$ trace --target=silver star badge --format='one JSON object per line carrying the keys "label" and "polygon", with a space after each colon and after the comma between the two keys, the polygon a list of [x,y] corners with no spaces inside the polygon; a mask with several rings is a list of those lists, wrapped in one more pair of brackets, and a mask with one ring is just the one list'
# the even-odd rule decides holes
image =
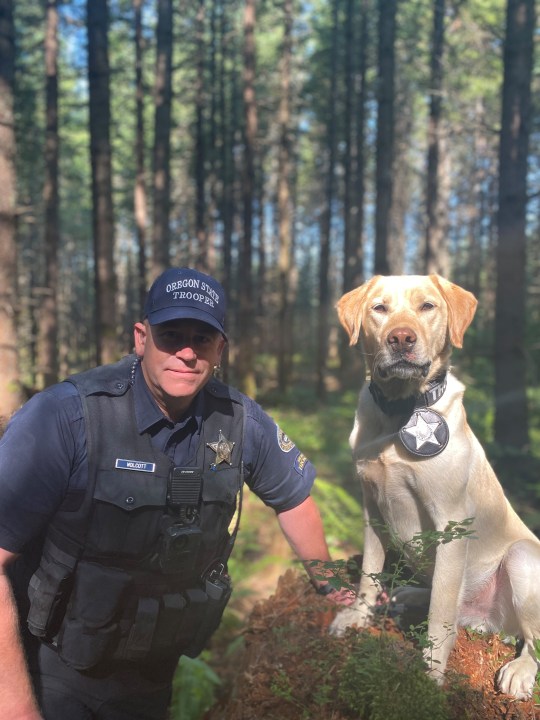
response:
{"label": "silver star badge", "polygon": [[437,439],[435,435],[435,430],[440,426],[440,422],[427,422],[419,413],[417,416],[417,421],[416,425],[412,427],[404,428],[404,432],[408,433],[416,439],[416,450],[420,449],[425,443],[430,442],[438,446],[442,445]]}
{"label": "silver star badge", "polygon": [[422,408],[415,411],[405,426],[400,429],[399,436],[404,447],[410,452],[416,455],[424,457],[430,457],[438,454],[444,450],[449,440],[449,431],[447,423],[441,415],[435,411],[426,408]]}
{"label": "silver star badge", "polygon": [[221,430],[220,429],[217,441],[209,443],[206,445],[217,454],[214,462],[213,467],[225,462],[231,465],[231,456],[235,443],[226,439]]}

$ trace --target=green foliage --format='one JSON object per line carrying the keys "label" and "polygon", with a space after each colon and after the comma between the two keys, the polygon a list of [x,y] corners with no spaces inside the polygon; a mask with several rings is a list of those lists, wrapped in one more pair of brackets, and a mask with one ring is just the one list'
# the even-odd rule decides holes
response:
{"label": "green foliage", "polygon": [[357,639],[341,673],[338,695],[340,701],[348,711],[365,720],[447,720],[449,716],[446,697],[443,691],[425,672],[425,666],[419,653],[414,649],[386,635],[376,636],[361,634]]}
{"label": "green foliage", "polygon": [[363,541],[362,510],[358,501],[342,487],[335,483],[320,478],[316,482],[313,494],[322,515],[327,541],[331,549],[347,546],[360,547]]}
{"label": "green foliage", "polygon": [[360,487],[354,476],[350,447],[348,441],[352,425],[354,408],[356,403],[356,392],[349,392],[330,395],[323,407],[315,401],[312,390],[295,390],[295,395],[284,399],[269,398],[265,409],[297,444],[318,470],[318,477],[341,486],[353,493],[356,498],[360,499]]}
{"label": "green foliage", "polygon": [[221,684],[219,678],[205,661],[201,658],[191,659],[183,656],[180,660],[175,676],[173,687],[173,695],[170,713],[171,720],[198,720],[206,710],[210,708],[214,701],[216,688]]}

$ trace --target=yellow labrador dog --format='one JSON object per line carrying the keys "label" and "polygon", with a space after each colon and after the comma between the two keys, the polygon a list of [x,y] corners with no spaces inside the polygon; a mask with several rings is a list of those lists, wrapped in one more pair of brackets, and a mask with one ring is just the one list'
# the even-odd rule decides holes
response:
{"label": "yellow labrador dog", "polygon": [[540,542],[522,522],[508,502],[480,444],[468,426],[462,401],[464,386],[448,371],[452,346],[462,348],[463,336],[474,315],[477,302],[472,294],[437,275],[388,277],[378,276],[342,297],[337,306],[339,317],[354,346],[358,341],[365,356],[370,378],[361,391],[350,441],[357,472],[362,482],[365,520],[365,541],[362,574],[357,601],[337,615],[330,631],[341,635],[347,627],[368,624],[380,589],[376,577],[382,570],[389,536],[399,540],[406,549],[416,535],[432,531],[440,539],[451,524],[473,519],[469,535],[446,542],[436,542],[424,572],[432,590],[404,588],[397,601],[414,604],[420,593],[429,594],[428,633],[433,645],[426,657],[433,673],[441,681],[458,625],[513,634],[524,641],[518,656],[498,671],[498,689],[523,700],[531,696],[538,668],[533,642],[540,637]]}

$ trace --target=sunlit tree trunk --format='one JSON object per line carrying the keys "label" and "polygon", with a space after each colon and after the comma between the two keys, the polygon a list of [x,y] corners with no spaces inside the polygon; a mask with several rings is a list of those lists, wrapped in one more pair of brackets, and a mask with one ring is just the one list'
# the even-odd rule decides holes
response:
{"label": "sunlit tree trunk", "polygon": [[332,220],[332,208],[335,189],[337,88],[338,76],[338,45],[339,23],[339,5],[336,1],[333,5],[332,24],[332,33],[330,90],[326,144],[327,163],[326,169],[324,206],[321,215],[321,243],[319,261],[319,298],[317,376],[316,392],[319,399],[324,399],[326,392],[326,371],[327,367],[330,300],[331,295],[329,274]]}
{"label": "sunlit tree trunk", "polygon": [[117,357],[116,294],[116,281],[114,263],[114,232],[110,130],[110,107],[108,41],[108,8],[106,0],[87,0],[88,52],[89,102],[90,110],[90,151],[92,170],[92,188],[95,279],[96,331],[96,360],[98,364],[113,362]]}
{"label": "sunlit tree trunk", "polygon": [[527,196],[527,163],[531,116],[531,84],[533,57],[533,37],[535,25],[535,0],[508,0],[507,8],[501,131],[499,157],[499,190],[496,309],[495,326],[495,438],[498,443],[520,449],[527,448],[529,441],[527,400],[526,396],[527,368],[524,348],[526,321],[525,291],[526,287],[526,218]]}
{"label": "sunlit tree trunk", "polygon": [[44,202],[45,220],[45,267],[44,290],[39,319],[39,349],[38,370],[41,377],[41,386],[45,387],[57,382],[59,369],[58,358],[58,310],[57,305],[58,281],[59,213],[58,171],[59,155],[58,114],[58,13],[57,0],[48,0],[46,8],[45,57],[46,83],[45,113],[46,117]]}
{"label": "sunlit tree trunk", "polygon": [[147,225],[148,221],[147,212],[147,197],[145,173],[144,146],[144,98],[145,94],[143,80],[143,51],[142,12],[143,0],[133,0],[135,15],[135,60],[136,124],[135,152],[136,156],[136,175],[134,193],[134,211],[137,235],[138,253],[138,296],[139,310],[142,315],[147,289],[146,266]]}
{"label": "sunlit tree trunk", "polygon": [[16,240],[15,235],[16,181],[14,160],[15,156],[15,141],[13,105],[14,59],[15,54],[14,43],[13,4],[12,0],[0,0],[0,185],[2,189],[0,193],[0,365],[2,369],[0,373],[0,416],[9,417],[22,401],[19,378],[16,312]]}
{"label": "sunlit tree trunk", "polygon": [[240,327],[238,363],[239,388],[252,397],[256,392],[256,384],[253,365],[254,319],[255,314],[252,269],[253,205],[255,194],[256,175],[255,170],[255,156],[258,120],[255,92],[255,40],[256,0],[246,0],[244,12],[244,63],[243,86],[244,116],[244,163],[242,189],[243,201],[243,225],[239,250],[239,323]]}
{"label": "sunlit tree trunk", "polygon": [[290,380],[293,324],[291,298],[292,248],[292,208],[291,185],[292,160],[291,133],[291,79],[293,0],[285,0],[283,6],[284,33],[281,60],[281,80],[279,114],[278,186],[277,190],[279,247],[278,252],[279,280],[278,341],[278,386],[281,392],[286,392]]}

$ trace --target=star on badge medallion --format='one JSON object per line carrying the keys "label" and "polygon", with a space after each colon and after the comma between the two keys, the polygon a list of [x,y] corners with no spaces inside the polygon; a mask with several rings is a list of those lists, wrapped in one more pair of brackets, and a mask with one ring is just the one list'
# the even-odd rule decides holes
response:
{"label": "star on badge medallion", "polygon": [[214,467],[223,462],[225,462],[231,465],[231,456],[235,443],[226,439],[221,430],[220,429],[217,441],[209,443],[206,445],[217,454],[213,465]]}
{"label": "star on badge medallion", "polygon": [[431,442],[436,445],[441,446],[435,435],[435,430],[440,426],[440,422],[427,422],[419,413],[417,416],[417,422],[415,426],[410,428],[404,428],[404,432],[408,433],[416,439],[416,450],[420,449],[426,442]]}
{"label": "star on badge medallion", "polygon": [[438,454],[443,451],[447,444],[449,439],[449,432],[447,423],[441,415],[424,407],[415,411],[406,425],[400,429],[399,434],[401,441],[407,450],[416,455],[424,457],[430,457]]}

